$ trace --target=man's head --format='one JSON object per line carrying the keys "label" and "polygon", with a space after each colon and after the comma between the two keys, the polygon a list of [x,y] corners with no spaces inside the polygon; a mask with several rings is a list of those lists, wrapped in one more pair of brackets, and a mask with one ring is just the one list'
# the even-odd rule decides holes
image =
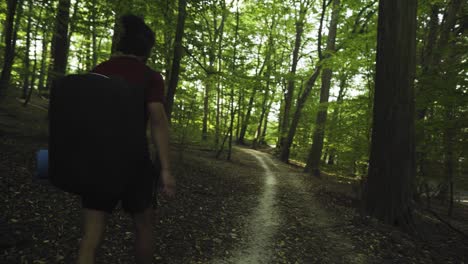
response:
{"label": "man's head", "polygon": [[147,58],[150,56],[151,50],[154,45],[155,41],[155,35],[153,31],[146,25],[142,18],[134,15],[126,15],[121,18],[120,22],[121,24],[121,30],[118,43],[116,49],[119,52],[129,55],[134,55],[140,57]]}

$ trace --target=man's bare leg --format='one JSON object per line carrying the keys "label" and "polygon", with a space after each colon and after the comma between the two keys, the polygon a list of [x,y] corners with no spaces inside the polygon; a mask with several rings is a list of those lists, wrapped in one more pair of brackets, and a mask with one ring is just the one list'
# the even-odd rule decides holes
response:
{"label": "man's bare leg", "polygon": [[106,218],[106,212],[83,208],[83,228],[84,234],[80,244],[80,247],[78,259],[78,264],[94,264],[95,260],[96,252],[99,246],[102,241],[104,235]]}
{"label": "man's bare leg", "polygon": [[151,264],[153,259],[154,247],[153,229],[154,225],[154,212],[151,206],[144,211],[133,215],[133,219],[136,231],[136,238],[135,242],[136,258],[137,264]]}

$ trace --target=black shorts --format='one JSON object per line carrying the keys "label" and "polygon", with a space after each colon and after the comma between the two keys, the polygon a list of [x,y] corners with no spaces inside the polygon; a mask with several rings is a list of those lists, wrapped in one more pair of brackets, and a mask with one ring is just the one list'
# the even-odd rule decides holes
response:
{"label": "black shorts", "polygon": [[124,193],[118,196],[112,197],[106,197],[102,195],[92,194],[94,195],[82,195],[81,198],[83,208],[92,209],[112,213],[119,201],[121,201],[123,210],[131,215],[142,212],[151,206],[156,204],[156,189],[160,170],[155,168],[152,172],[135,179],[126,186]]}

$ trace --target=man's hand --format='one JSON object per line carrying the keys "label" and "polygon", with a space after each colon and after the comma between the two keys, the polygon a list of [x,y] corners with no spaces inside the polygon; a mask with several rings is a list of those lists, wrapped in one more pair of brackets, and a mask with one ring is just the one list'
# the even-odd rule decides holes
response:
{"label": "man's hand", "polygon": [[163,169],[161,172],[160,178],[160,182],[161,186],[160,185],[161,192],[165,195],[169,197],[173,197],[175,194],[176,183],[175,182],[175,178],[174,178],[169,170]]}

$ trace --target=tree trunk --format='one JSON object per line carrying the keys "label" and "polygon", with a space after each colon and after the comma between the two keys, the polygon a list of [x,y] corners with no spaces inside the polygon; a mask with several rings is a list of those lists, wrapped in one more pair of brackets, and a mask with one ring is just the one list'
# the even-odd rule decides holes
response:
{"label": "tree trunk", "polygon": [[265,115],[263,123],[263,127],[260,139],[259,138],[259,143],[262,144],[266,144],[266,139],[265,141],[267,129],[268,123],[268,118],[270,111],[271,108],[274,101],[276,91],[274,90],[269,103],[268,104]]}
{"label": "tree trunk", "polygon": [[245,144],[245,141],[244,143],[246,133],[249,123],[251,115],[252,107],[253,109],[253,104],[257,91],[258,88],[257,85],[254,85],[253,90],[249,99],[249,101],[247,107],[247,113],[246,113],[242,123],[238,140],[239,145],[240,144]]}
{"label": "tree trunk", "polygon": [[[36,23],[33,34],[34,44],[34,61],[32,70],[31,74],[30,87],[28,94],[23,105],[23,106],[27,106],[31,98],[35,85],[37,76],[36,72],[37,72],[37,44],[37,40],[36,42],[39,32],[39,23]],[[43,9],[42,5],[39,12],[38,21],[41,21],[44,7]]]}
{"label": "tree trunk", "polygon": [[175,94],[179,79],[180,68],[180,64],[182,57],[182,53],[183,49],[182,42],[184,34],[186,13],[187,0],[178,0],[178,16],[176,32],[174,44],[172,67],[166,94],[166,112],[169,122],[171,122],[174,99]]}
{"label": "tree trunk", "polygon": [[441,191],[441,197],[444,203],[448,202],[449,206],[448,215],[451,216],[453,207],[452,198],[450,194],[451,186],[453,186],[454,164],[454,156],[453,143],[455,136],[453,125],[454,120],[453,115],[453,107],[447,106],[445,110],[445,121],[449,124],[446,124],[444,134],[444,177],[444,186]]}
{"label": "tree trunk", "polygon": [[263,120],[267,111],[267,105],[270,86],[270,74],[268,69],[266,76],[267,80],[266,86],[265,93],[262,103],[260,118],[256,131],[256,133],[252,146],[254,149],[257,148],[258,144],[261,143],[260,141],[262,130]]}
{"label": "tree trunk", "polygon": [[24,74],[23,79],[23,89],[22,98],[26,100],[28,96],[28,89],[30,89],[29,79],[30,77],[30,61],[29,54],[31,43],[31,36],[32,32],[31,28],[32,20],[32,0],[28,0],[28,17],[26,33],[26,42],[25,53],[23,63]]}
{"label": "tree trunk", "polygon": [[[240,126],[240,130],[239,135],[237,141],[238,144],[245,144],[244,139],[245,141],[245,137],[249,123],[254,101],[257,91],[258,87],[258,83],[253,84],[253,89],[250,95],[248,103],[246,107],[247,111],[243,117],[242,122]],[[266,57],[265,59],[262,65],[263,66],[260,66],[261,46],[261,44],[258,50],[258,55],[257,60],[258,64],[257,68],[256,77],[258,77],[262,75],[264,67],[266,63]],[[243,114],[241,111],[238,115]]]}
{"label": "tree trunk", "polygon": [[289,129],[286,141],[281,149],[280,158],[282,161],[287,163],[289,161],[290,151],[297,128],[301,117],[302,111],[309,96],[321,71],[321,66],[319,65],[315,68],[314,72],[308,80],[305,88],[301,95],[298,99],[296,107]]}
{"label": "tree trunk", "polygon": [[[230,100],[230,117],[229,134],[228,149],[227,160],[231,160],[232,150],[233,133],[234,127],[235,112],[234,105],[234,87],[231,83]],[[235,36],[234,40],[232,70],[233,76],[236,76],[235,72],[236,72],[237,47],[237,43],[239,36],[239,3],[237,0],[236,13],[236,17]]]}
{"label": "tree trunk", "polygon": [[[217,149],[219,144],[219,140],[222,128],[226,128],[227,118],[223,118],[223,111],[224,106],[221,102],[224,97],[224,91],[222,90],[221,79],[221,75],[219,74],[217,76],[216,93],[217,91],[216,102],[216,109],[215,132],[215,140],[214,144]],[[224,33],[224,28],[225,20],[227,15],[227,11],[225,1],[223,0],[221,3],[222,12],[222,16],[219,28],[215,30],[215,35],[216,39],[218,39],[217,43],[218,47],[217,52],[217,69],[218,73],[222,72],[223,52],[223,46],[222,48]],[[220,120],[222,117],[223,119],[223,124],[222,126]]]}
{"label": "tree trunk", "polygon": [[364,204],[366,212],[387,224],[399,226],[409,231],[413,224],[411,203],[412,193],[412,186],[415,174],[414,116],[414,88],[416,36],[416,19],[417,5],[415,0],[381,0],[379,4],[375,91],[374,98],[373,123],[369,170],[364,195]]}
{"label": "tree trunk", "polygon": [[241,113],[243,113],[244,92],[244,88],[242,84],[241,83],[239,90],[240,90],[238,100],[237,111],[238,115],[237,113],[236,133],[236,141],[239,142],[240,130],[241,124],[243,121],[243,117]]}
{"label": "tree trunk", "polygon": [[288,134],[290,122],[290,115],[295,85],[295,77],[297,66],[299,59],[299,54],[301,47],[302,37],[304,29],[304,22],[307,10],[302,2],[299,11],[299,16],[295,24],[295,30],[296,30],[294,47],[293,54],[293,58],[291,64],[291,69],[289,78],[287,82],[287,87],[284,96],[283,111],[280,126],[280,132],[279,145],[281,152],[280,159],[284,162],[288,162],[288,157],[284,154],[289,151],[289,147],[287,146]]}
{"label": "tree trunk", "polygon": [[[332,68],[325,68],[322,73],[321,80],[321,87],[319,109],[316,117],[316,121],[313,136],[313,143],[310,151],[305,169],[306,172],[311,172],[316,176],[320,176],[320,169],[319,171],[320,159],[322,154],[323,144],[325,133],[325,126],[327,118],[328,104],[332,73]],[[333,6],[332,15],[330,23],[329,31],[326,50],[325,59],[330,58],[335,51],[335,45],[340,9],[340,0],[333,0]]]}
{"label": "tree trunk", "polygon": [[12,66],[14,58],[14,52],[13,31],[13,27],[14,19],[18,2],[17,0],[7,0],[7,12],[4,29],[4,38],[5,42],[4,57],[4,62],[3,67],[0,78],[0,99],[4,96],[5,91],[10,83]]}
{"label": "tree trunk", "polygon": [[[289,126],[289,115],[281,115],[280,128],[279,132],[280,134],[284,133],[283,126],[287,126],[287,135],[285,139],[280,139],[279,143],[280,151],[280,160],[287,163],[289,162],[290,151],[296,131],[303,108],[308,97],[322,68],[320,64],[322,60],[321,44],[322,38],[322,32],[323,22],[325,15],[327,6],[326,4],[326,0],[322,0],[322,10],[320,20],[318,35],[317,47],[319,60],[312,75],[308,80],[305,88],[301,95],[297,98],[296,109],[293,118]],[[282,105],[285,109],[289,107],[286,103],[286,99],[282,100]]]}
{"label": "tree trunk", "polygon": [[209,106],[209,96],[211,88],[211,74],[208,74],[206,80],[207,78],[207,82],[205,85],[204,98],[203,107],[203,111],[202,130],[202,141],[206,141],[208,137],[208,126]]}
{"label": "tree trunk", "polygon": [[54,33],[52,41],[51,54],[51,71],[49,71],[47,82],[47,89],[49,89],[54,79],[61,76],[65,75],[67,64],[69,44],[68,39],[68,28],[70,16],[70,0],[60,0],[57,9],[57,14],[55,24]]}
{"label": "tree trunk", "polygon": [[93,7],[91,9],[91,20],[92,29],[91,27],[92,41],[92,63],[91,68],[93,69],[96,67],[98,60],[97,39],[97,21],[96,23],[97,16],[96,12],[97,12],[96,0],[93,0],[92,3]]}
{"label": "tree trunk", "polygon": [[[217,44],[222,41],[222,33],[224,25],[225,13],[222,14],[220,23],[218,27],[218,14],[214,10],[213,19],[213,24],[210,23],[208,19],[205,19],[206,24],[208,29],[206,32],[208,35],[209,43],[208,48],[208,67],[201,66],[205,69],[207,76],[207,81],[205,85],[204,106],[204,111],[202,129],[202,140],[204,141],[208,139],[208,134],[209,110],[210,94],[212,90],[215,86],[214,79],[214,74],[220,74],[215,71],[215,64],[217,56],[216,51],[220,50],[219,49]],[[223,13],[226,6],[223,3]],[[210,28],[213,27],[213,29]]]}
{"label": "tree trunk", "polygon": [[47,59],[49,55],[48,52],[48,47],[49,41],[48,32],[47,28],[44,28],[43,34],[42,45],[41,60],[39,77],[38,86],[39,94],[42,94],[46,89],[45,84],[44,86],[45,79],[47,75],[46,73]]}
{"label": "tree trunk", "polygon": [[[341,105],[344,97],[347,84],[348,76],[348,72],[343,72],[340,77],[340,81],[339,90],[336,102],[336,106],[332,114],[330,131],[329,140],[332,144],[336,141],[335,139],[335,135],[338,128],[338,121],[340,110]],[[328,165],[335,165],[336,148],[334,146],[330,146],[329,151]]]}
{"label": "tree trunk", "polygon": [[444,176],[442,188],[438,197],[444,202],[448,202],[449,206],[448,211],[448,215],[451,216],[453,208],[453,181],[456,163],[455,144],[458,140],[456,131],[457,127],[456,113],[457,107],[454,101],[460,94],[456,89],[461,85],[458,77],[459,73],[454,69],[450,69],[455,65],[461,65],[463,60],[462,57],[457,54],[457,42],[454,36],[448,44],[449,49],[441,64],[441,70],[444,69],[444,88],[446,96],[441,102],[443,106],[444,123],[443,134],[443,149],[444,171]]}
{"label": "tree trunk", "polygon": [[416,161],[417,171],[420,176],[423,177],[427,174],[426,169],[426,162],[427,144],[425,144],[426,136],[424,125],[424,121],[429,104],[430,106],[430,101],[434,99],[433,96],[427,96],[428,87],[432,85],[432,79],[435,75],[434,68],[434,56],[437,39],[437,33],[439,29],[439,10],[440,8],[438,4],[433,4],[431,8],[431,13],[430,17],[428,34],[424,50],[421,54],[421,74],[418,85],[415,87],[416,99],[416,108],[417,106],[416,115],[417,121],[422,123],[423,125],[416,127],[420,128],[416,130]]}
{"label": "tree trunk", "polygon": [[[260,67],[261,45],[259,46],[258,53],[258,65],[259,67],[256,73],[256,78],[261,78],[265,69],[270,67],[270,62],[273,48],[274,44],[273,30],[276,24],[276,17],[274,17],[271,23],[269,31],[268,44],[266,53],[262,64]],[[249,99],[249,102],[247,106],[247,112],[243,120],[237,142],[240,144],[245,144],[244,140],[249,123],[253,106],[254,100],[258,89],[259,84],[254,84],[253,90]]]}

